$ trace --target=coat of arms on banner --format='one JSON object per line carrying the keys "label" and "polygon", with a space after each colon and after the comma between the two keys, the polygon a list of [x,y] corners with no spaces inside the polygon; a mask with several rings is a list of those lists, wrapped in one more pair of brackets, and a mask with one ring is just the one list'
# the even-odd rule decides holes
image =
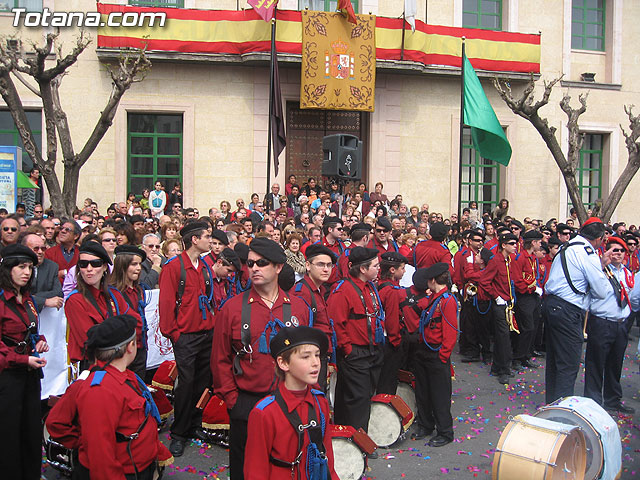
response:
{"label": "coat of arms on banner", "polygon": [[375,70],[375,17],[371,15],[357,15],[358,21],[357,25],[350,23],[339,13],[317,12],[302,10],[303,33],[301,86],[300,103],[301,108],[316,108],[321,109],[374,111]]}

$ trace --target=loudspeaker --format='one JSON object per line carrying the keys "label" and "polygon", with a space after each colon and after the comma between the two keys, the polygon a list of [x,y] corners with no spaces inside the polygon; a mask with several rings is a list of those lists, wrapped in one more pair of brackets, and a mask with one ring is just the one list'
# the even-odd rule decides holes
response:
{"label": "loudspeaker", "polygon": [[362,142],[356,136],[344,134],[324,136],[322,144],[323,150],[322,176],[335,177],[350,180],[360,180],[362,173]]}

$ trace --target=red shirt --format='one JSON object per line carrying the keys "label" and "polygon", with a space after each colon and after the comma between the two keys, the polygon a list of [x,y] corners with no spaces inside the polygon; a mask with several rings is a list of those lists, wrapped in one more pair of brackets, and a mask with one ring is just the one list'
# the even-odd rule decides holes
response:
{"label": "red shirt", "polygon": [[404,289],[394,288],[399,286],[399,282],[391,279],[385,279],[379,283],[379,294],[385,314],[385,329],[387,333],[387,338],[394,347],[398,347],[402,339],[400,333],[402,326],[401,322],[400,297],[406,297],[406,291],[404,295],[399,292]]}
{"label": "red shirt", "polygon": [[414,248],[414,254],[416,261],[415,268],[428,268],[436,263],[443,262],[449,264],[449,272],[453,278],[452,256],[448,248],[441,243],[434,240],[428,239],[417,244]]}
{"label": "red shirt", "polygon": [[345,251],[339,258],[335,268],[333,269],[337,271],[337,280],[341,280],[345,278],[349,275],[349,255],[351,248],[345,250]]}
{"label": "red shirt", "polygon": [[[2,294],[5,300],[15,308],[19,312],[19,316],[8,307],[4,300],[0,300],[0,332],[3,338],[0,339],[0,355],[5,357],[6,367],[26,367],[28,364],[28,358],[32,352],[27,351],[23,354],[16,353],[14,346],[7,345],[4,341],[4,336],[18,343],[24,341],[30,321],[25,308],[29,308],[33,315],[37,324],[38,320],[38,314],[30,294],[23,294],[21,304],[13,292],[6,290]],[[41,335],[40,339],[45,339]]]}
{"label": "red shirt", "polygon": [[488,290],[491,282],[486,275],[486,269],[481,269],[475,262],[477,254],[471,249],[469,249],[466,256],[462,260],[461,264],[462,270],[462,278],[464,285],[471,283],[475,284],[478,288],[477,292],[478,300],[488,301],[492,299],[491,295]]}
{"label": "red shirt", "polygon": [[128,314],[136,318],[137,322],[141,323],[139,313],[130,308],[119,291],[113,287],[109,289],[114,298],[109,297],[109,308],[103,293],[94,287],[88,286],[89,290],[93,297],[100,311],[96,311],[95,307],[79,292],[75,290],[67,297],[64,308],[68,327],[68,354],[73,363],[84,359],[83,348],[87,338],[87,332],[90,327],[103,322],[107,315]]}
{"label": "red shirt", "polygon": [[[326,237],[322,237],[322,245],[330,249],[338,257],[342,255],[346,248],[342,241],[338,240],[331,244],[327,241]],[[338,268],[333,268],[330,276],[328,280],[328,284],[333,284],[341,278],[337,269]]]}
{"label": "red shirt", "polygon": [[[340,286],[333,290],[327,302],[329,317],[333,320],[339,349],[347,356],[351,353],[352,345],[369,346],[371,336],[371,343],[376,344],[375,336],[376,318],[370,317],[370,323],[367,318],[361,318],[366,313],[371,314],[382,308],[379,304],[376,309],[373,304],[372,295],[373,291],[370,283],[365,283],[358,278],[349,276]],[[362,291],[366,307],[366,311],[361,299],[349,280],[353,281]]]}
{"label": "red shirt", "polygon": [[489,262],[484,271],[484,275],[488,284],[487,290],[493,300],[499,296],[506,301],[511,300],[511,293],[510,280],[514,280],[513,263],[510,259],[506,259],[501,252],[497,252]]}
{"label": "red shirt", "polygon": [[625,266],[634,274],[640,271],[640,253],[636,249],[630,257],[629,253],[625,253],[624,262]]}
{"label": "red shirt", "polygon": [[316,310],[313,315],[313,324],[312,326],[324,332],[327,336],[329,340],[329,353],[333,352],[332,340],[332,331],[327,312],[327,304],[324,295],[325,290],[324,287],[316,287],[314,282],[307,273],[302,280],[296,283],[293,289],[290,293],[300,298],[304,301],[308,308],[313,308],[315,299],[315,306]]}
{"label": "red shirt", "polygon": [[213,276],[212,283],[213,287],[214,313],[219,312],[223,305],[230,296],[233,296],[232,288],[230,283],[229,278],[218,278],[213,270],[214,265],[217,260],[213,253],[211,251],[208,255],[200,258],[210,267]]}
{"label": "red shirt", "polygon": [[[135,473],[127,448],[130,442],[117,442],[115,432],[130,435],[136,432],[145,421],[145,401],[140,392],[140,388],[134,373],[128,370],[122,372],[110,365],[105,368],[106,374],[99,385],[91,385],[96,372],[90,374],[87,380],[79,382],[76,398],[77,421],[80,433],[79,444],[79,460],[82,465],[89,469],[92,480],[103,480],[124,479],[125,474]],[[157,429],[158,425],[154,418],[149,416],[137,438],[130,443],[132,456],[139,471],[145,470],[164,448],[159,441]],[[59,409],[54,407],[47,422],[53,426],[57,435],[64,434],[65,423],[70,433],[74,436],[73,418],[65,417],[73,408]],[[134,387],[127,384],[127,379]]]}
{"label": "red shirt", "polygon": [[516,257],[513,263],[513,279],[515,286],[516,292],[520,294],[527,294],[534,293],[537,286],[536,279],[536,259],[525,250],[523,249]]}
{"label": "red shirt", "polygon": [[398,252],[410,261],[411,261],[413,254],[413,249],[407,245],[401,245],[399,248]]}
{"label": "red shirt", "polygon": [[[413,306],[408,304],[401,307],[404,323],[409,333],[412,333],[418,330],[420,317],[418,311],[417,313]],[[427,298],[426,292],[421,292],[414,287],[416,286],[410,286],[410,292],[415,296],[421,296],[423,301]],[[407,300],[407,289],[397,290],[399,297],[399,303],[401,304]],[[419,299],[417,304],[420,310],[425,306],[424,302],[421,304]]]}
{"label": "red shirt", "polygon": [[203,320],[199,300],[200,295],[207,295],[202,271],[205,267],[203,259],[199,260],[197,270],[193,265],[186,251],[182,251],[181,255],[186,273],[185,289],[182,298],[182,302],[176,316],[176,300],[181,272],[180,260],[176,256],[163,266],[159,280],[160,295],[159,300],[159,324],[161,333],[175,342],[182,333],[192,333],[214,329],[214,315],[205,307],[205,316]]}
{"label": "red shirt", "polygon": [[[434,311],[430,324],[424,329],[424,338],[432,347],[436,348],[441,345],[439,352],[440,359],[444,364],[448,361],[450,357],[457,340],[458,312],[458,306],[454,296],[451,295],[446,298],[441,300]],[[420,306],[424,305],[424,310],[429,310],[436,300],[449,291],[446,287],[438,293],[432,294],[428,299],[424,299],[419,302]]]}
{"label": "red shirt", "polygon": [[[137,288],[127,287],[122,293],[123,297],[132,310],[139,314],[139,304],[140,299],[138,292],[143,288],[138,286]],[[139,315],[140,318],[136,326],[136,336],[138,348],[142,348],[145,343],[143,341],[143,328],[142,317]],[[140,293],[144,301],[144,293],[140,292]],[[147,333],[145,330],[144,334],[146,337]]]}
{"label": "red shirt", "polygon": [[396,244],[392,239],[388,240],[386,248],[373,236],[369,242],[366,248],[376,248],[378,251],[378,255],[380,258],[382,254],[388,252],[397,252],[398,248]]}
{"label": "red shirt", "polygon": [[[229,409],[234,407],[240,389],[255,393],[270,393],[276,384],[275,362],[269,353],[260,353],[259,348],[260,338],[269,322],[276,318],[282,320],[284,303],[291,303],[291,319],[293,324],[297,319],[298,325],[308,325],[309,317],[308,306],[298,297],[290,297],[281,288],[272,310],[268,308],[252,286],[246,303],[251,306],[251,318],[250,329],[252,354],[236,355],[236,352],[243,350],[241,338],[242,310],[244,294],[237,295],[225,303],[219,315],[214,333],[211,363],[215,391],[226,403]],[[236,357],[244,374],[235,376],[233,365]],[[265,340],[268,344],[272,330],[267,328]]]}
{"label": "red shirt", "polygon": [[462,262],[465,260],[469,253],[470,249],[466,246],[462,246],[456,253],[453,258],[453,268],[454,272],[452,276],[452,281],[458,288],[460,290],[464,287],[463,271],[463,267]]}
{"label": "red shirt", "polygon": [[[45,251],[45,258],[49,259],[55,262],[58,266],[58,270],[68,270],[77,263],[79,256],[79,248],[74,245],[73,250],[73,255],[70,261],[68,263],[62,252],[62,245],[56,245],[56,246],[49,248]],[[61,285],[65,278],[60,278]]]}
{"label": "red shirt", "polygon": [[[249,415],[247,439],[245,453],[244,479],[249,480],[276,480],[307,479],[306,471],[307,447],[310,442],[309,435],[305,434],[302,449],[301,462],[293,478],[291,469],[277,466],[270,462],[270,456],[286,462],[293,462],[299,452],[298,445],[298,435],[277,402],[268,397],[258,403]],[[315,395],[311,393],[311,386],[301,392],[289,391],[281,381],[278,388],[287,407],[290,412],[296,411],[304,425],[308,423],[310,407],[314,409],[317,422],[321,423],[320,410],[324,416],[325,423],[323,441],[328,461],[328,469],[331,480],[339,480],[334,468],[334,458],[330,430],[330,415],[328,403],[323,394]]]}

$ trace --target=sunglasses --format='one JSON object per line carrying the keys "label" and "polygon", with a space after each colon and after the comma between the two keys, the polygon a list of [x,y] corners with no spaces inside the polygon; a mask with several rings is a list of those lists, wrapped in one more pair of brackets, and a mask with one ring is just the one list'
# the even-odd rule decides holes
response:
{"label": "sunglasses", "polygon": [[377,229],[376,227],[375,231],[378,233],[386,233],[390,231],[386,229]]}
{"label": "sunglasses", "polygon": [[44,246],[36,246],[31,248],[34,252],[41,251],[45,252],[47,248]]}
{"label": "sunglasses", "polygon": [[634,247],[637,246],[637,243],[628,243],[629,248],[630,247]]}
{"label": "sunglasses", "polygon": [[161,248],[159,244],[155,244],[157,245],[143,245],[147,248],[154,249],[159,249]]}
{"label": "sunglasses", "polygon": [[9,231],[13,232],[17,232],[18,230],[18,228],[14,227],[3,227],[2,230],[6,232]]}
{"label": "sunglasses", "polygon": [[259,267],[265,267],[271,264],[272,262],[266,259],[262,258],[257,260],[253,260],[251,259],[247,260],[246,264],[249,268],[253,268],[254,265],[257,265]]}
{"label": "sunglasses", "polygon": [[98,268],[104,265],[104,261],[100,259],[95,259],[91,260],[78,260],[77,264],[79,268],[84,269],[88,267],[90,265],[95,268]]}
{"label": "sunglasses", "polygon": [[518,243],[515,241],[511,241],[506,243],[508,245],[514,246]]}
{"label": "sunglasses", "polygon": [[43,213],[43,210],[34,210],[34,213]]}
{"label": "sunglasses", "polygon": [[102,239],[103,244],[105,242],[116,242],[118,241],[114,238],[106,238]]}
{"label": "sunglasses", "polygon": [[615,248],[611,250],[614,253],[623,253],[624,251],[624,249],[620,248]]}
{"label": "sunglasses", "polygon": [[60,232],[69,232],[73,231],[73,229],[68,227],[64,227],[62,228],[61,228]]}

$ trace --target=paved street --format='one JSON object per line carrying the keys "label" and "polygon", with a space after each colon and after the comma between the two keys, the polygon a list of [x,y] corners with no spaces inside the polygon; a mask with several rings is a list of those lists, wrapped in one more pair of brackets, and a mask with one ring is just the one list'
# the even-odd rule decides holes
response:
{"label": "paved street", "polygon": [[[502,431],[511,417],[520,414],[532,414],[544,401],[544,367],[517,375],[508,387],[498,384],[495,378],[488,375],[488,367],[480,363],[460,364],[458,355],[454,354],[456,377],[453,386],[454,393],[452,411],[454,418],[455,442],[439,449],[432,448],[426,445],[426,441],[413,441],[407,437],[392,448],[379,450],[379,459],[371,461],[366,474],[368,479],[386,480],[403,478],[412,479],[429,478],[433,476],[458,479],[490,476],[493,451]],[[638,342],[638,329],[634,328],[625,360],[622,383],[625,401],[639,412],[632,416],[623,416],[618,418],[623,451],[623,467],[621,479],[635,479],[640,473],[640,384],[639,365],[635,354]],[[184,456],[179,458],[174,466],[166,471],[165,478],[180,480],[211,479],[228,479],[227,451],[219,447],[194,442],[187,449]],[[45,466],[43,477],[50,480],[63,477]],[[583,379],[579,378],[575,393],[582,393]],[[162,431],[161,436],[168,443],[168,434]]]}

